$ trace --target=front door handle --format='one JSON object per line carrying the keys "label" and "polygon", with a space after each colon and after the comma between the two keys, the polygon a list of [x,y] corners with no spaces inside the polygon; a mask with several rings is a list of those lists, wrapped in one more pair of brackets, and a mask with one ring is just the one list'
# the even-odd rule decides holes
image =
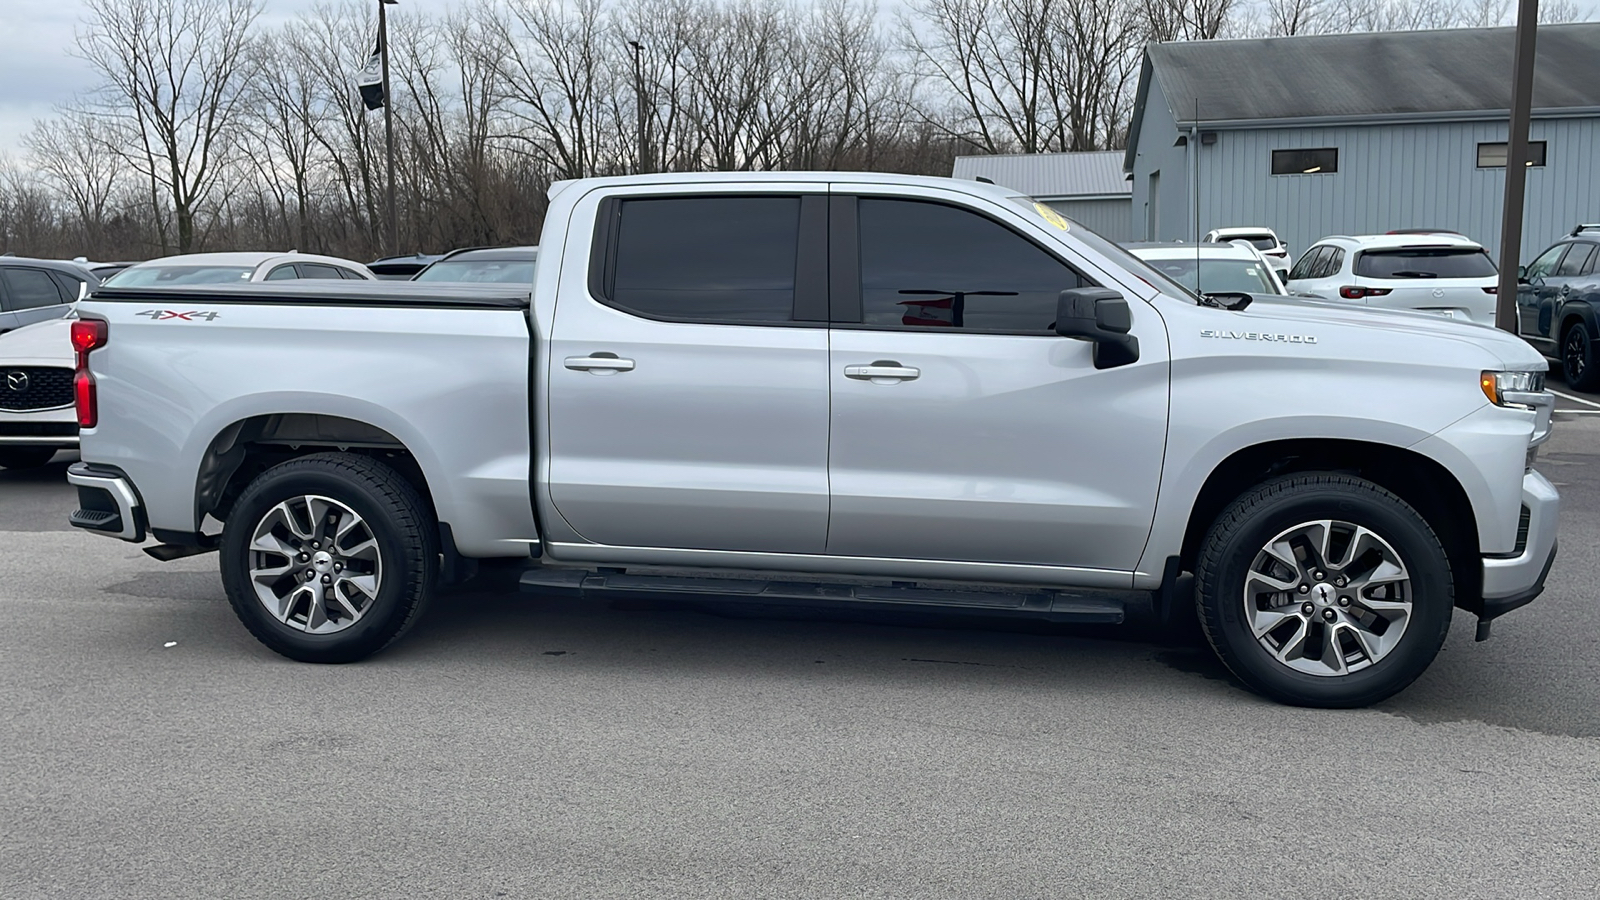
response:
{"label": "front door handle", "polygon": [[914,380],[920,376],[920,369],[903,365],[895,361],[879,360],[867,365],[850,365],[843,368],[846,377],[858,380],[866,380],[876,384],[889,384],[902,381]]}
{"label": "front door handle", "polygon": [[598,374],[608,374],[633,370],[635,366],[634,360],[619,358],[615,354],[603,353],[598,353],[588,356],[581,356],[568,357],[564,359],[565,368],[581,371],[588,371]]}

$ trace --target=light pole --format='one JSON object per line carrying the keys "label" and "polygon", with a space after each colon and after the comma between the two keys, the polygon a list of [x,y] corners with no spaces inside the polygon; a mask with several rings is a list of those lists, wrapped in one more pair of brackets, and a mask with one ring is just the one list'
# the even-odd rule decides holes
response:
{"label": "light pole", "polygon": [[385,6],[398,3],[398,0],[378,0],[379,43],[381,47],[382,87],[383,92],[386,154],[386,211],[387,215],[386,256],[398,255],[398,228],[396,199],[392,106],[392,96],[390,92],[390,81],[386,13]]}
{"label": "light pole", "polygon": [[1519,281],[1520,251],[1524,213],[1526,176],[1536,44],[1538,0],[1519,0],[1515,39],[1512,93],[1506,149],[1506,171],[1501,240],[1500,269],[1496,300],[1495,327],[1514,333],[1517,329],[1517,293]]}
{"label": "light pole", "polygon": [[652,172],[651,150],[649,142],[641,58],[643,47],[638,41],[629,40],[634,66],[638,139],[638,172],[642,174]]}

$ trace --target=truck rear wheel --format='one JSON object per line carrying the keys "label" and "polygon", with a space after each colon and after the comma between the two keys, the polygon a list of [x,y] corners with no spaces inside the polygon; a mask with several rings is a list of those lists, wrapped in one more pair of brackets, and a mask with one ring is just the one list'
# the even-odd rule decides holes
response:
{"label": "truck rear wheel", "polygon": [[434,580],[438,549],[429,508],[409,482],[389,467],[369,457],[346,453],[322,453],[295,459],[266,470],[245,489],[225,524],[220,553],[221,574],[231,604],[244,625],[266,646],[287,657],[305,662],[343,663],[361,660],[398,639],[420,615]]}
{"label": "truck rear wheel", "polygon": [[1435,658],[1446,637],[1454,604],[1451,567],[1440,541],[1423,518],[1398,496],[1364,479],[1339,474],[1302,474],[1266,482],[1242,496],[1216,520],[1203,542],[1196,567],[1197,605],[1207,638],[1223,663],[1252,690],[1281,702],[1312,707],[1359,707],[1381,701],[1411,684]]}

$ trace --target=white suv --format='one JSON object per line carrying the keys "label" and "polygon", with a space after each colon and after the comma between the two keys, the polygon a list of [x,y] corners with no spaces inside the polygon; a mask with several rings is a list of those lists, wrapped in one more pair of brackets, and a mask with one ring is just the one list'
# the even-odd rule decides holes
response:
{"label": "white suv", "polygon": [[1377,308],[1416,310],[1490,326],[1494,324],[1498,270],[1482,245],[1460,235],[1441,233],[1325,237],[1308,249],[1289,272],[1288,287],[1292,294]]}

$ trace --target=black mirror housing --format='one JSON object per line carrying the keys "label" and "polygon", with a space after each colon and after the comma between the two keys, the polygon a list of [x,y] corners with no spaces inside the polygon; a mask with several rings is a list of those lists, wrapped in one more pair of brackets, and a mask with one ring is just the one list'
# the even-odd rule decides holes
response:
{"label": "black mirror housing", "polygon": [[1132,315],[1128,303],[1118,291],[1102,288],[1079,288],[1062,291],[1059,296],[1055,330],[1058,335],[1094,342],[1093,358],[1096,369],[1117,367],[1137,361],[1139,355],[1137,338],[1131,335]]}

